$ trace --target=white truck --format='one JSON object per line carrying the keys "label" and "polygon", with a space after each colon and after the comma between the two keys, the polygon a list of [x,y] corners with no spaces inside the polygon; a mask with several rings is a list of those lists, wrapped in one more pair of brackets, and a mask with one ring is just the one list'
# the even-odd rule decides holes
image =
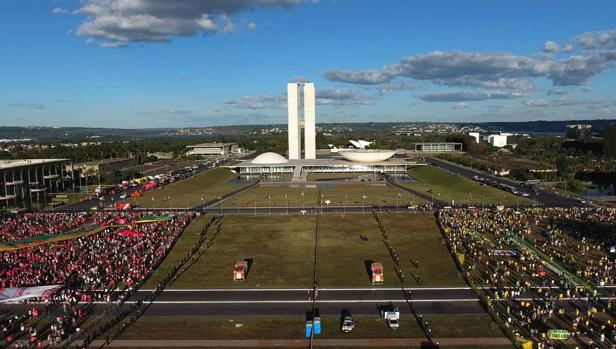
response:
{"label": "white truck", "polygon": [[345,315],[342,321],[341,328],[342,332],[347,333],[349,333],[353,331],[354,327],[354,323],[353,319],[351,315]]}
{"label": "white truck", "polygon": [[394,307],[392,306],[391,308],[382,310],[381,313],[382,317],[387,321],[387,324],[390,329],[398,329],[399,327],[399,323],[400,313],[398,307]]}

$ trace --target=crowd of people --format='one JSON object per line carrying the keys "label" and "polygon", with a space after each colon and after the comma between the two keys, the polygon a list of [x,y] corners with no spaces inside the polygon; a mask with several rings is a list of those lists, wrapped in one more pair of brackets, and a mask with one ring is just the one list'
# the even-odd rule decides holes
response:
{"label": "crowd of people", "polygon": [[110,314],[112,314],[111,319],[87,331],[82,347],[87,348],[96,339],[105,334],[105,344],[108,344],[123,333],[132,323],[136,322],[147,309],[166,288],[192,266],[197,260],[203,256],[221,230],[222,216],[215,216],[202,229],[197,240],[187,254],[173,265],[168,273],[145,298],[134,303],[129,307],[123,307],[123,301],[135,291],[131,290],[125,293],[125,297],[118,300],[117,305]]}
{"label": "crowd of people", "polygon": [[45,212],[28,212],[19,214],[8,214],[0,217],[1,226],[0,229],[0,242],[7,241],[14,241],[23,240],[43,235],[54,235],[78,228],[86,222],[92,215],[92,213]]}
{"label": "crowd of people", "polygon": [[[121,285],[133,287],[143,281],[152,269],[165,255],[168,249],[179,235],[192,217],[188,214],[177,215],[166,221],[138,224],[134,223],[143,213],[106,213],[108,217],[97,217],[96,223],[100,224],[121,219],[127,223],[122,227],[110,226],[101,232],[84,237],[31,247],[0,252],[0,288],[62,284],[87,290],[114,289]],[[128,229],[136,234],[120,234],[120,231]]]}
{"label": "crowd of people", "polygon": [[[185,227],[193,217],[194,213],[177,213],[162,217],[151,217],[162,213],[144,212],[113,212],[78,214],[67,214],[63,217],[67,222],[55,224],[64,214],[49,214],[47,219],[54,224],[49,233],[58,233],[62,230],[80,229],[84,226],[96,225],[102,227],[102,231],[84,237],[0,252],[0,288],[52,285],[63,285],[62,290],[43,300],[43,303],[33,303],[33,308],[24,314],[6,314],[0,317],[0,325],[5,343],[17,347],[43,347],[47,345],[60,346],[60,343],[69,343],[71,335],[77,337],[94,301],[111,303],[118,294],[122,302],[139,286],[143,283],[161,261]],[[10,224],[11,230],[21,237],[32,237],[32,226],[44,226],[44,218],[48,213],[28,214],[26,218],[10,216]],[[53,313],[54,321],[37,328],[39,316]],[[20,226],[27,231],[15,230]],[[149,220],[140,223],[147,215]]]}
{"label": "crowd of people", "polygon": [[[530,208],[526,209],[474,209],[440,210],[439,219],[452,253],[465,256],[460,261],[466,277],[479,291],[510,333],[523,338],[532,339],[544,348],[559,346],[602,348],[616,348],[616,316],[608,288],[614,284],[614,256],[609,249],[616,241],[616,210],[601,208]],[[573,335],[566,344],[549,339],[549,330],[566,330]]]}

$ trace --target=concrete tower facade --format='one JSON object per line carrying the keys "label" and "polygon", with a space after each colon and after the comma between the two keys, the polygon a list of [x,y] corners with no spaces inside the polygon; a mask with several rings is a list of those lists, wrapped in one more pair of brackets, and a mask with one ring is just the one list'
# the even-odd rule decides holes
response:
{"label": "concrete tower facade", "polygon": [[289,83],[287,88],[288,104],[288,153],[289,159],[301,159],[301,144],[300,121],[300,84],[296,83]]}
{"label": "concrete tower facade", "polygon": [[[304,132],[304,159],[316,159],[316,128],[315,121],[316,117],[315,102],[315,87],[313,83],[289,83],[287,87],[288,107],[288,133],[289,159],[302,159],[301,144],[301,126],[303,120]],[[300,115],[303,107],[303,119]]]}
{"label": "concrete tower facade", "polygon": [[316,137],[315,114],[315,87],[313,83],[305,83],[303,92],[304,112],[304,159],[316,159]]}

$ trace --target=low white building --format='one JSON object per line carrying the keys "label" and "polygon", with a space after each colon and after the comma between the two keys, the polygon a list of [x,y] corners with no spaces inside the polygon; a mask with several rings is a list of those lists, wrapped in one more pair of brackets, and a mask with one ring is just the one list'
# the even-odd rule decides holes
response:
{"label": "low white building", "polygon": [[219,143],[216,142],[212,143],[205,143],[186,146],[192,149],[187,153],[190,155],[220,155],[224,156],[228,155],[232,153],[238,153],[238,143]]}
{"label": "low white building", "polygon": [[489,135],[488,138],[488,143],[493,146],[501,148],[507,145],[507,136],[505,135],[499,135],[493,134],[495,135]]}
{"label": "low white building", "polygon": [[478,132],[471,132],[467,134],[475,139],[476,143],[480,143],[480,133]]}

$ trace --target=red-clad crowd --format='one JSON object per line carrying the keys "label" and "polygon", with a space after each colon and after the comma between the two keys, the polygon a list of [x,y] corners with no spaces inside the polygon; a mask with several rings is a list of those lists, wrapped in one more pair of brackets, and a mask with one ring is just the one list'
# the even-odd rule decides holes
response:
{"label": "red-clad crowd", "polygon": [[[136,289],[162,260],[174,242],[193,217],[194,213],[174,213],[168,220],[160,219],[144,223],[136,222],[146,216],[164,215],[169,212],[93,212],[81,214],[47,213],[27,214],[23,217],[17,216],[5,217],[12,236],[29,237],[45,234],[52,234],[86,226],[99,225],[107,228],[102,231],[85,237],[16,250],[0,252],[0,288],[34,286],[60,284],[65,286],[63,290],[45,299],[43,304],[37,304],[25,314],[0,315],[0,346],[7,345],[17,348],[65,347],[79,335],[93,301],[105,301],[110,305],[117,294],[122,301]],[[36,318],[52,315],[52,322],[41,322]],[[44,230],[46,220],[51,223],[48,231]],[[114,289],[123,289],[127,292],[113,293]]]}
{"label": "red-clad crowd", "polygon": [[11,241],[22,240],[43,235],[53,235],[65,232],[77,228],[86,222],[93,215],[90,213],[76,213],[54,212],[33,212],[14,215],[7,215],[0,217],[1,224],[0,231],[0,241]]}
{"label": "red-clad crowd", "polygon": [[[27,248],[0,252],[0,288],[61,284],[85,290],[112,289],[121,285],[133,287],[143,281],[161,260],[192,217],[192,214],[179,214],[166,221],[138,224],[134,221],[149,213],[115,212],[103,212],[92,216],[92,223],[107,225],[114,224],[119,221],[127,224],[122,227],[108,227],[104,231],[85,237]],[[127,230],[135,234],[121,234]]]}

